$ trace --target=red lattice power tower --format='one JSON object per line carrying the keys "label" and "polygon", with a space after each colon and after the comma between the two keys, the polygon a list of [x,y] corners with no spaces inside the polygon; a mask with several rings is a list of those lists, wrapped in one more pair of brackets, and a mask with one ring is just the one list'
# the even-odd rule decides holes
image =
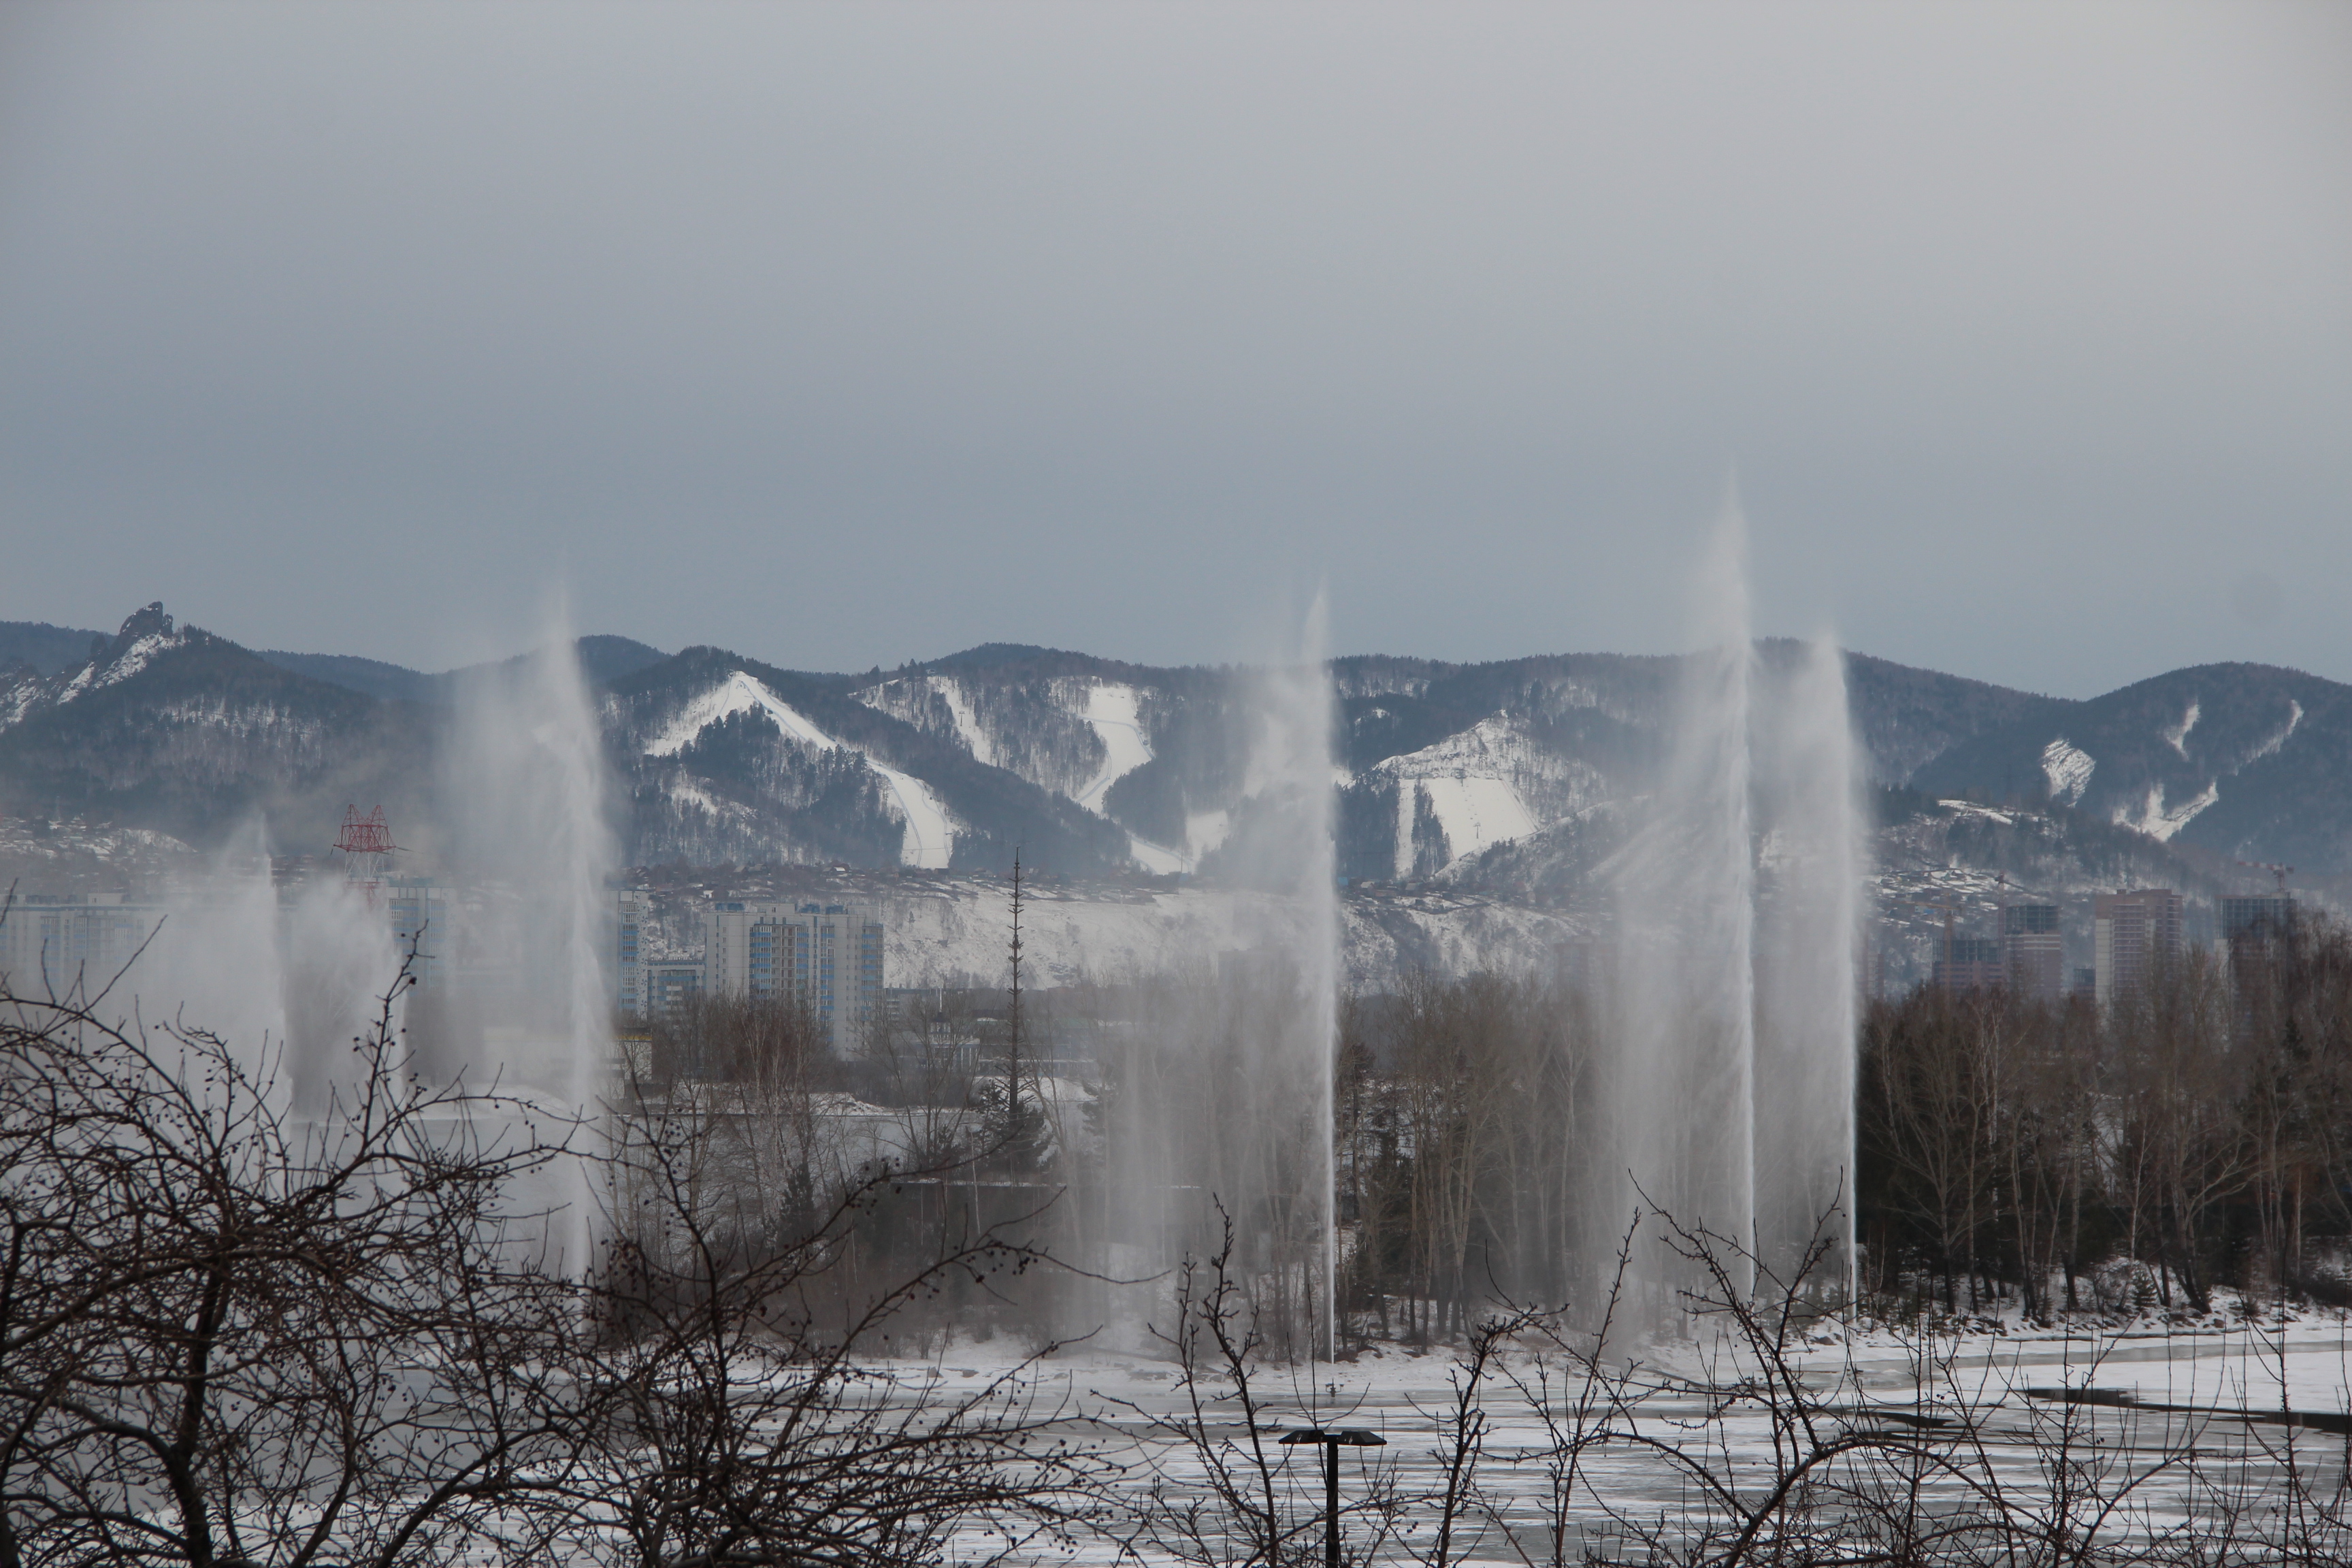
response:
{"label": "red lattice power tower", "polygon": [[397,846],[394,843],[381,805],[362,817],[354,804],[347,806],[334,847],[345,857],[347,885],[362,892],[373,902]]}

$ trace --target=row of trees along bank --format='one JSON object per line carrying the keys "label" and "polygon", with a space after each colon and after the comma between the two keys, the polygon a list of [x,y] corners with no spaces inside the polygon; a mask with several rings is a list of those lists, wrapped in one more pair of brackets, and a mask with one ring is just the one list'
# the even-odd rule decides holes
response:
{"label": "row of trees along bank", "polygon": [[[2061,1311],[2208,1310],[2216,1286],[2352,1304],[2343,1262],[2352,1229],[2352,932],[2309,915],[2227,956],[2191,951],[2138,992],[2103,1009],[2083,997],[2049,1004],[1999,991],[1953,995],[1931,987],[1864,1005],[1859,1048],[1854,1186],[1864,1286],[1884,1310],[1980,1312],[2003,1303],[2039,1320]],[[1628,1216],[1594,1215],[1579,1203],[1603,1173],[1587,1168],[1608,1101],[1602,1019],[1575,988],[1489,975],[1447,980],[1422,974],[1393,995],[1353,999],[1343,1008],[1335,1106],[1340,1211],[1350,1230],[1341,1298],[1357,1332],[1418,1340],[1458,1335],[1495,1300],[1561,1302],[1596,1287],[1573,1260],[1608,1258]]]}
{"label": "row of trees along bank", "polygon": [[2226,956],[2192,950],[2142,988],[2103,1009],[2079,996],[2053,1005],[2000,992],[1949,995],[1930,987],[1867,1007],[1863,1031],[1858,1111],[1859,1219],[1869,1262],[1865,1283],[1883,1293],[1962,1312],[2012,1300],[2035,1320],[2062,1311],[2209,1310],[2216,1286],[2352,1305],[2342,1266],[2352,1228],[2352,936],[2341,924],[2308,915]]}

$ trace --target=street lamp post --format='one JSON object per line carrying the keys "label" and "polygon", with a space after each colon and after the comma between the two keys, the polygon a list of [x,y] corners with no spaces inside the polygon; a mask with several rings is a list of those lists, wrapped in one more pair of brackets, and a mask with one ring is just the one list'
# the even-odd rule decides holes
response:
{"label": "street lamp post", "polygon": [[1290,1431],[1278,1440],[1284,1446],[1320,1445],[1324,1451],[1324,1473],[1326,1498],[1325,1568],[1339,1568],[1340,1557],[1338,1487],[1340,1447],[1386,1446],[1385,1438],[1365,1427],[1336,1428],[1306,1427]]}

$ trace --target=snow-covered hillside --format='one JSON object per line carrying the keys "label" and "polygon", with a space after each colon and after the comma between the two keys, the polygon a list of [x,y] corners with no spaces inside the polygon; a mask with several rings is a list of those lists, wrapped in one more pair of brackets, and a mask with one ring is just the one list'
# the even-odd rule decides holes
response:
{"label": "snow-covered hillside", "polygon": [[[757,713],[772,721],[786,742],[814,754],[845,753],[856,756],[880,781],[887,807],[905,826],[898,862],[919,868],[945,868],[952,860],[954,821],[933,791],[923,781],[882,762],[866,750],[832,738],[749,673],[738,668],[684,704],[643,748],[648,758],[674,758],[722,721],[738,714]],[[683,778],[672,784],[678,798],[711,810],[709,794]]]}
{"label": "snow-covered hillside", "polygon": [[[1106,820],[1118,820],[1109,799],[1115,787],[1154,759],[1146,694],[1131,682],[1087,676],[1049,676],[1024,688],[963,675],[929,674],[900,678],[858,690],[858,700],[933,734],[950,739],[981,764],[1003,768]],[[1141,868],[1158,874],[1189,871],[1203,848],[1188,842],[1171,847],[1129,830],[1129,857]]]}
{"label": "snow-covered hillside", "polygon": [[162,656],[205,638],[198,630],[180,631],[159,602],[132,614],[111,641],[100,640],[84,663],[45,679],[26,663],[0,670],[0,731],[4,731],[40,712],[69,704],[88,694],[119,685],[139,675]]}
{"label": "snow-covered hillside", "polygon": [[[1151,667],[1003,644],[861,677],[787,671],[718,648],[668,655],[627,643],[599,689],[630,862],[1002,870],[1017,852],[1038,869],[1087,879],[1175,873],[1247,883],[1235,845],[1252,832],[1252,759],[1262,728],[1248,669]],[[2279,862],[2322,878],[2352,874],[2352,689],[2297,672],[2242,665],[2182,669],[2084,703],[2054,700],[1853,655],[1846,661],[1854,726],[1874,783],[2063,816],[2070,833],[2115,830],[2196,863]],[[316,849],[349,802],[386,803],[399,820],[429,821],[446,705],[360,689],[439,690],[448,679],[375,666],[336,684],[350,659],[304,655],[256,656],[149,606],[73,666],[0,668],[0,808],[166,833],[203,847],[260,813],[283,849]],[[1570,654],[1466,665],[1375,656],[1334,660],[1339,873],[1351,882],[1573,906],[1655,776],[1681,662],[1673,658]],[[1759,644],[1759,692],[1769,692],[1799,659],[1796,644]],[[57,628],[29,626],[20,646],[55,650]]]}
{"label": "snow-covered hillside", "polygon": [[1497,845],[1522,838],[1607,798],[1608,782],[1592,763],[1543,748],[1509,713],[1496,713],[1433,744],[1377,763],[1349,786],[1360,794],[1394,802],[1391,860],[1394,879],[1403,881],[1439,875]]}
{"label": "snow-covered hillside", "polygon": [[2352,876],[2352,794],[2342,782],[2352,775],[2352,689],[2301,672],[2252,665],[2210,665],[2178,670],[2084,702],[2052,704],[2017,721],[1970,737],[1920,767],[1916,782],[1938,795],[2053,800],[2150,838],[2237,860],[2287,863],[2326,876]]}
{"label": "snow-covered hillside", "polygon": [[[1295,902],[1244,889],[1189,887],[1166,891],[1032,889],[1023,914],[1024,968],[1034,984],[1113,984],[1160,974],[1212,973],[1220,956],[1301,941],[1311,913]],[[1578,946],[1592,933],[1590,922],[1570,915],[1462,897],[1352,895],[1341,900],[1344,984],[1361,991],[1392,991],[1409,968],[1464,973],[1481,969],[1545,975],[1576,961]],[[1010,914],[1005,884],[995,879],[956,879],[906,885],[887,893],[887,971],[891,986],[1002,984],[1006,974]]]}

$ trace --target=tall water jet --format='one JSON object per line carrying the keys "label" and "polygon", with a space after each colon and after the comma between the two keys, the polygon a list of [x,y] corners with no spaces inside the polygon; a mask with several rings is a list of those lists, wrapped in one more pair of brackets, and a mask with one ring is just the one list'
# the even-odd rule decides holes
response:
{"label": "tall water jet", "polygon": [[174,889],[142,952],[120,977],[92,973],[84,978],[91,993],[112,986],[98,1012],[106,1018],[191,1028],[215,1035],[229,1048],[249,1082],[283,1108],[301,1064],[288,1056],[289,983],[299,977],[290,967],[268,850],[266,825],[257,817],[243,825],[196,877]]}
{"label": "tall water jet", "polygon": [[1661,1208],[1682,1223],[1750,1247],[1755,1206],[1754,876],[1751,840],[1749,737],[1754,663],[1747,591],[1745,520],[1728,500],[1706,551],[1696,604],[1699,650],[1686,660],[1672,708],[1665,757],[1646,816],[1615,869],[1619,947],[1617,1059],[1610,1075],[1609,1162],[1601,1167],[1594,1233],[1602,1238],[1620,1231],[1635,1206]]}
{"label": "tall water jet", "polygon": [[1228,737],[1240,795],[1225,839],[1204,861],[1202,875],[1234,901],[1233,949],[1191,954],[1171,973],[1149,982],[1149,1026],[1111,1054],[1098,1106],[1105,1142],[1099,1202],[1079,1206],[1103,1215],[1098,1267],[1115,1279],[1152,1281],[1115,1290],[1108,1308],[1109,1342],[1148,1352],[1170,1322],[1167,1294],[1181,1260],[1211,1258],[1222,1245],[1219,1209],[1234,1226],[1228,1277],[1246,1293],[1269,1352],[1296,1359],[1328,1355],[1337,1341],[1333,1083],[1339,972],[1333,753],[1334,703],[1326,646],[1326,612],[1318,595],[1297,646],[1244,679]]}
{"label": "tall water jet", "polygon": [[[1610,1261],[1603,1254],[1638,1208],[1662,1212],[1681,1226],[1716,1237],[1741,1290],[1793,1290],[1815,1240],[1829,1244],[1802,1284],[1811,1294],[1843,1293],[1851,1265],[1855,937],[1863,863],[1856,767],[1840,651],[1832,640],[1777,647],[1772,659],[1759,663],[1749,624],[1745,517],[1728,500],[1706,550],[1696,602],[1699,651],[1687,658],[1669,704],[1664,754],[1655,789],[1614,869],[1618,949],[1597,1173],[1583,1262],[1589,1286]],[[1654,1247],[1632,1258],[1636,1283],[1669,1290],[1696,1283],[1686,1267]]]}
{"label": "tall water jet", "polygon": [[1302,1093],[1314,1122],[1305,1143],[1311,1159],[1296,1178],[1305,1185],[1297,1199],[1304,1247],[1312,1258],[1309,1292],[1312,1352],[1330,1357],[1337,1350],[1336,1282],[1338,1260],[1334,1081],[1338,1026],[1339,921],[1335,829],[1336,780],[1333,748],[1336,705],[1329,664],[1327,597],[1318,591],[1307,614],[1297,656],[1265,673],[1256,700],[1258,735],[1249,763],[1248,793],[1272,805],[1283,836],[1258,835],[1249,847],[1268,888],[1294,908],[1283,929],[1291,933],[1296,987],[1286,1016],[1265,1021],[1272,1081]]}
{"label": "tall water jet", "polygon": [[[613,1058],[611,1016],[600,959],[610,918],[606,893],[618,855],[608,816],[602,738],[567,617],[559,610],[550,616],[539,652],[469,672],[460,686],[442,792],[447,857],[471,879],[474,897],[461,929],[450,934],[463,966],[502,977],[496,988],[479,987],[440,1044],[434,1068],[446,1079],[462,1073],[474,1089],[497,1087],[545,1109],[550,1127],[595,1116]],[[575,1272],[591,1265],[597,1194],[585,1160],[564,1160],[549,1168],[559,1175],[537,1199],[554,1213],[544,1236],[551,1266]]]}
{"label": "tall water jet", "polygon": [[1758,1256],[1783,1289],[1800,1289],[1799,1271],[1811,1268],[1801,1288],[1812,1296],[1850,1297],[1855,1258],[1853,1224],[1856,965],[1864,858],[1857,749],[1849,715],[1843,651],[1826,636],[1793,648],[1771,668],[1769,723],[1759,736],[1760,939],[1758,969]]}
{"label": "tall water jet", "polygon": [[404,1025],[407,996],[391,992],[406,955],[399,951],[382,910],[341,877],[320,877],[299,889],[282,916],[285,928],[283,961],[288,1068],[294,1108],[307,1118],[326,1115],[338,1101],[350,1106],[355,1074],[367,1070],[352,1043],[373,1031],[387,996],[395,1030]]}

